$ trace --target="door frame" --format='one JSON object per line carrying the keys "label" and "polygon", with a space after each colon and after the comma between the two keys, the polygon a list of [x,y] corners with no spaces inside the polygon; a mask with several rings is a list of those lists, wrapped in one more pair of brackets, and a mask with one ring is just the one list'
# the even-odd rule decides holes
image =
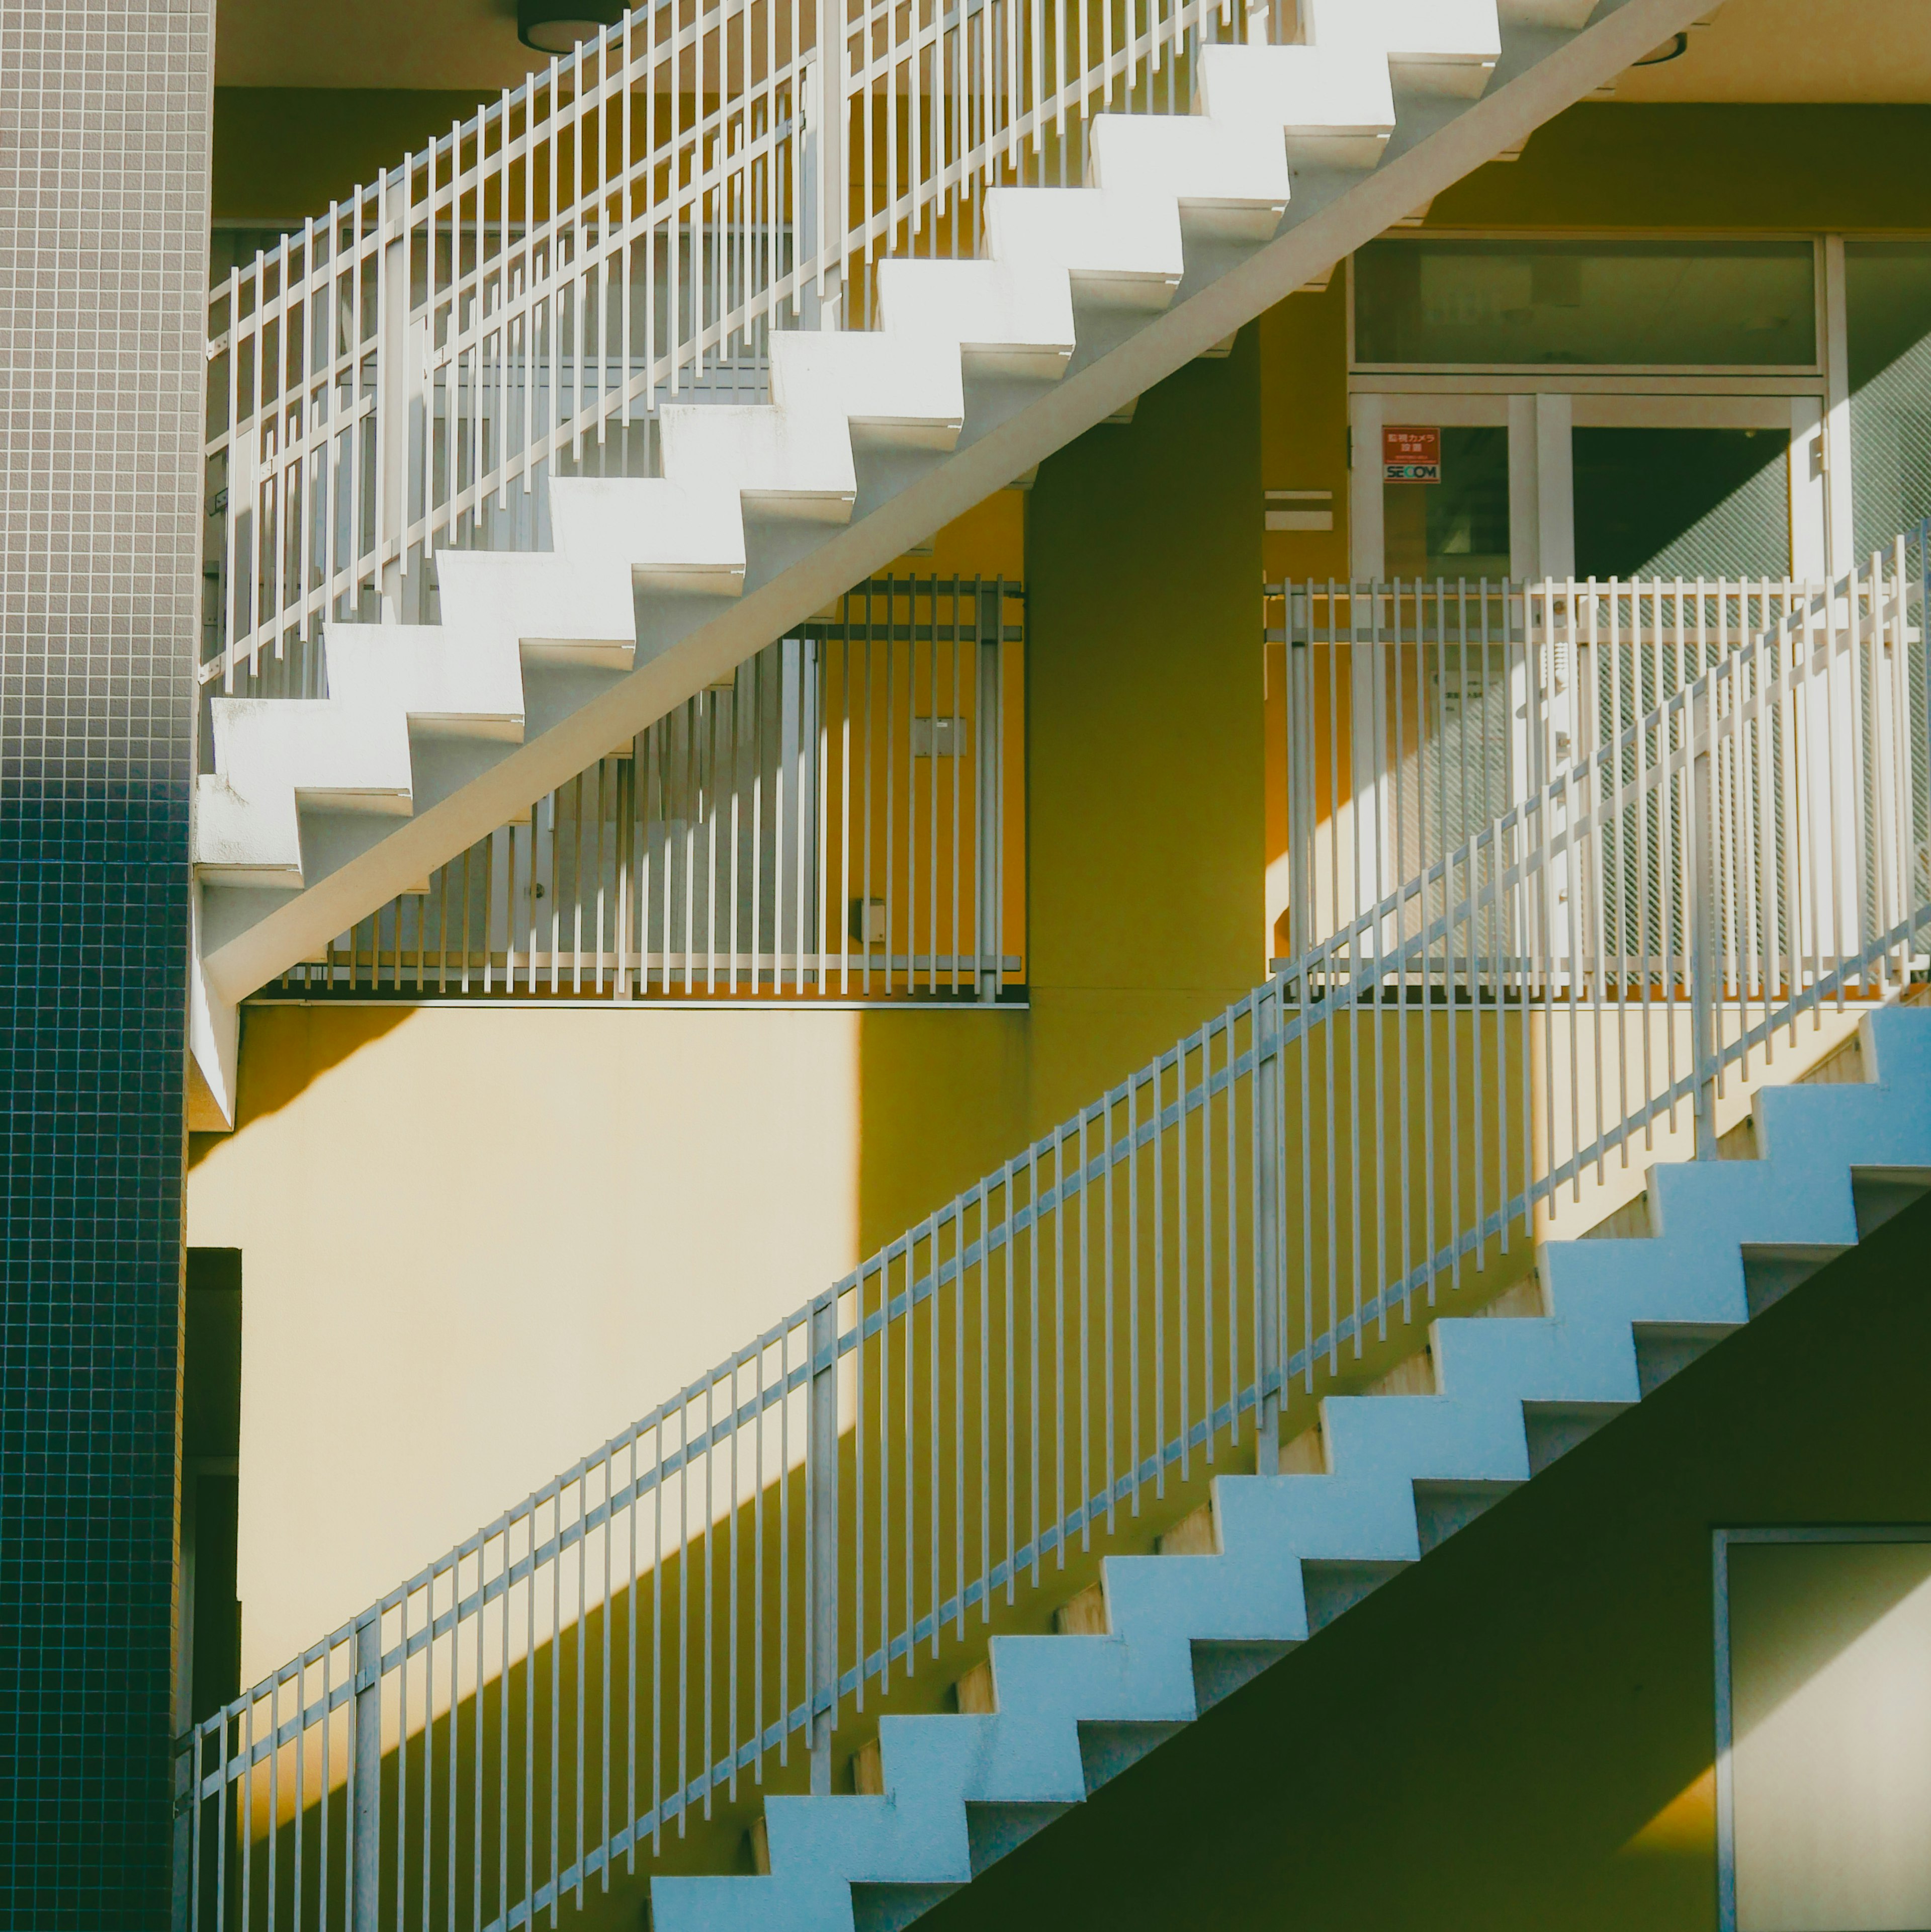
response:
{"label": "door frame", "polygon": [[1572,431],[1577,428],[1767,428],[1788,432],[1792,574],[1801,579],[1824,578],[1830,555],[1849,541],[1846,531],[1832,544],[1840,502],[1848,512],[1847,494],[1831,490],[1825,451],[1826,398],[1822,379],[1780,382],[1768,393],[1727,384],[1719,391],[1698,378],[1667,382],[1636,371],[1609,383],[1598,377],[1587,387],[1568,386],[1561,375],[1543,380],[1486,377],[1354,376],[1350,378],[1350,572],[1357,579],[1376,579],[1386,574],[1383,485],[1378,452],[1384,427],[1413,422],[1441,427],[1506,427],[1509,436],[1511,574],[1519,579],[1570,577],[1576,566]]}

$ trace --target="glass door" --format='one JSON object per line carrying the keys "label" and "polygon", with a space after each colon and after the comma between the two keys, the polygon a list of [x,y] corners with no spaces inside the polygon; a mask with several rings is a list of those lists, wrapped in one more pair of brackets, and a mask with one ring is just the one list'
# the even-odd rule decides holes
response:
{"label": "glass door", "polygon": [[[1508,436],[1506,427],[1447,424],[1432,430],[1440,460],[1434,464],[1384,463],[1383,498],[1384,574],[1392,578],[1499,579],[1510,574],[1512,552]],[[1405,470],[1423,472],[1419,479],[1388,474]]]}
{"label": "glass door", "polygon": [[1822,453],[1822,395],[1657,394],[1543,388],[1515,395],[1472,393],[1453,384],[1377,391],[1358,386],[1351,396],[1351,552],[1352,574],[1366,579],[1597,578],[1820,578],[1825,572],[1826,505]]}

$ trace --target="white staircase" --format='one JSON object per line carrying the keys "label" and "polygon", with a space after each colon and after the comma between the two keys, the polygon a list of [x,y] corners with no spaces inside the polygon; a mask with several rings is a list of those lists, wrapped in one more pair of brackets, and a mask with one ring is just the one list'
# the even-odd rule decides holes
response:
{"label": "white staircase", "polygon": [[1693,0],[1302,0],[1303,45],[1201,47],[1191,115],[1101,113],[1093,122],[1086,187],[991,189],[984,260],[891,260],[878,268],[878,329],[773,334],[769,405],[661,408],[655,477],[551,484],[551,552],[438,551],[439,626],[328,625],[327,700],[214,700],[214,772],[199,782],[193,853],[199,892],[193,1043],[205,1092],[200,1125],[232,1118],[236,1003],[861,580],[1093,425],[1636,60],[1705,7]]}
{"label": "white staircase", "polygon": [[[505,1932],[571,1903],[629,1912],[647,1882],[655,1932],[901,1926],[1738,1327],[1931,1183],[1931,1014],[1921,1010],[1931,898],[1894,861],[1927,815],[1922,577],[1899,568],[1801,623],[1754,634],[1471,836],[694,1382],[199,1724],[178,1744],[179,1826],[203,1902],[269,1880],[352,1765],[336,1858],[358,1902],[472,1871],[461,1920]],[[227,1823],[277,1762],[295,1789],[243,1835]],[[1522,1247],[1586,1198],[1598,1239]],[[1644,1154],[1643,1238],[1627,1238],[1639,1151],[1659,1138],[1696,1162]],[[1843,840],[1881,857],[1849,902],[1816,885],[1852,877]],[[760,1876],[670,1876],[665,1867],[730,1870],[749,1822]],[[431,1816],[377,1802],[405,1773]],[[1563,899],[1594,908],[1586,933],[1551,923]],[[1410,1030],[1432,1008],[1444,1027],[1433,1054]],[[1561,1063],[1613,1076],[1564,1094]],[[833,1796],[835,1753],[856,1765],[853,1795]],[[1460,1094],[1475,1101],[1468,1129],[1441,1136]],[[1861,1083],[1825,1084],[1843,1072],[1854,1020]],[[374,792],[394,774],[373,760],[357,779]]]}
{"label": "white staircase", "polygon": [[1210,1553],[1105,1558],[1100,1604],[1069,1621],[1096,1634],[993,1636],[988,1678],[961,1696],[977,1714],[882,1717],[873,1796],[769,1798],[760,1876],[655,1879],[651,1918],[657,1932],[847,1932],[902,1926],[1317,1628],[1728,1334],[1931,1183],[1931,1015],[1893,1006],[1866,1016],[1861,1035],[1866,1084],[1774,1088],[1755,1099],[1756,1158],[1657,1167],[1648,1175],[1648,1237],[1552,1244],[1539,1256],[1540,1315],[1435,1321],[1429,1332],[1434,1394],[1328,1398],[1320,1409],[1318,1472],[1216,1478],[1210,1508]]}

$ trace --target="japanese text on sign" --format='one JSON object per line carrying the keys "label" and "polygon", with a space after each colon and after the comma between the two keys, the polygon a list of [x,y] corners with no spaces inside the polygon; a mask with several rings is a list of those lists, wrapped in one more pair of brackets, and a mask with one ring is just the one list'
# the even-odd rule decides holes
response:
{"label": "japanese text on sign", "polygon": [[1383,466],[1385,482],[1437,484],[1441,477],[1441,434],[1439,428],[1385,427],[1383,431]]}

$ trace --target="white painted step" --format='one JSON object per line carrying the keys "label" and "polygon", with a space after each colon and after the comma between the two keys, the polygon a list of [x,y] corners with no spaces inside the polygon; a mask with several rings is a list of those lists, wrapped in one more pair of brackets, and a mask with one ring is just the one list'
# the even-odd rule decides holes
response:
{"label": "white painted step", "polygon": [[343,670],[325,703],[277,701],[286,715],[271,721],[217,698],[214,773],[196,791],[196,1058],[216,1089],[237,1003],[843,592],[1240,327],[1444,188],[1624,68],[1699,11],[1698,0],[1609,0],[1586,28],[1572,1],[1309,0],[1307,46],[1206,50],[1192,115],[1097,117],[1087,187],[997,190],[990,196],[985,260],[881,263],[877,333],[779,335],[772,346],[772,403],[754,407],[671,406],[661,411],[657,478],[551,484],[555,549],[544,554],[443,552],[437,560],[442,620],[433,634],[329,626],[325,647]]}

